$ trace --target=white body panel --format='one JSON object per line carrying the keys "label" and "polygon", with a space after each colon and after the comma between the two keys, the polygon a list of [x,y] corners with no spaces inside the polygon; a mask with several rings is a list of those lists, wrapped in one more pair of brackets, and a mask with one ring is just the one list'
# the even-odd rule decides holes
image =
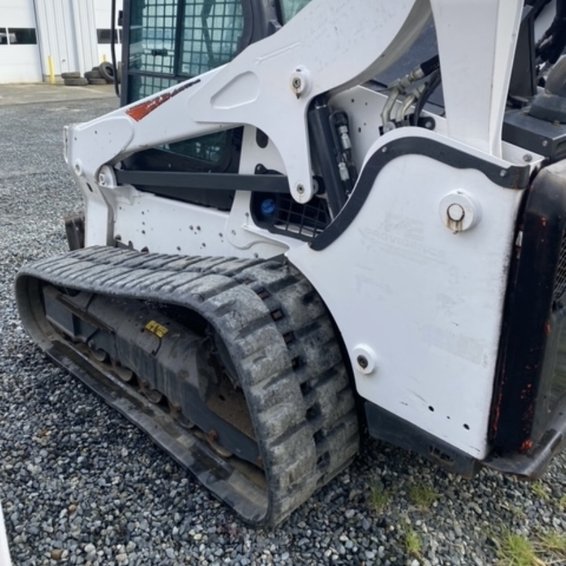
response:
{"label": "white body panel", "polygon": [[[261,257],[266,258],[282,254],[291,247],[304,244],[297,240],[270,233],[257,227],[252,220],[250,210],[250,192],[237,192],[230,213],[162,198],[126,185],[111,189],[86,184],[85,197],[87,209],[86,245],[106,245],[111,237],[137,249],[147,249],[152,252],[195,254],[217,256]],[[268,169],[283,170],[282,160],[272,142],[268,142],[267,147],[261,148],[255,143],[256,128],[246,127],[244,131],[239,172],[243,174],[252,174],[257,163],[261,163]],[[164,228],[164,219],[168,220]]]}
{"label": "white body panel", "polygon": [[[409,155],[395,159],[380,172],[362,209],[344,233],[325,250],[314,251],[307,246],[291,250],[287,257],[312,281],[323,298],[340,329],[354,369],[357,390],[361,396],[478,458],[486,457],[487,431],[507,274],[516,217],[522,192],[498,187],[478,171],[457,169],[423,156]],[[481,218],[475,228],[455,235],[442,222],[439,208],[444,196],[459,189],[471,196],[481,210]],[[367,375],[356,369],[356,349],[364,345],[375,354],[375,371]],[[406,128],[384,136],[374,150],[407,132]],[[449,139],[414,128],[412,134],[441,140],[452,145]]]}
{"label": "white body panel", "polygon": [[284,243],[287,239],[291,245],[300,243],[286,238],[271,236],[268,232],[257,229],[251,220],[249,212],[249,194],[241,193],[237,195],[230,214],[212,209],[204,209],[199,206],[165,199],[151,194],[139,192],[132,188],[128,191],[122,190],[116,193],[116,199],[109,199],[112,203],[114,221],[113,232],[119,241],[136,249],[146,249],[151,252],[209,256],[270,257],[284,253],[290,247]]}
{"label": "white body panel", "polygon": [[[496,2],[492,0],[431,0],[435,21],[447,23],[436,28],[442,71],[442,80],[449,135],[493,155],[501,156],[501,137],[502,121],[513,63],[523,0],[508,0]],[[475,88],[469,83],[472,79],[484,88]]]}

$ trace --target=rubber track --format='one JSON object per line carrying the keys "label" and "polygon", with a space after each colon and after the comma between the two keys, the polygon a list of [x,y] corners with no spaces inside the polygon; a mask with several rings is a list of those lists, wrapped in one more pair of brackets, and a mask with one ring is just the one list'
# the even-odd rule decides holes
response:
{"label": "rubber track", "polygon": [[[358,423],[353,393],[331,320],[319,296],[300,272],[286,262],[151,254],[106,247],[94,247],[75,251],[27,265],[19,273],[16,282],[16,295],[22,321],[36,342],[54,359],[72,372],[145,431],[177,460],[192,471],[217,496],[226,502],[245,520],[256,525],[276,525],[351,462],[359,447]],[[62,354],[54,345],[53,331],[40,314],[39,281],[68,289],[82,290],[127,300],[136,299],[189,308],[207,319],[224,341],[235,367],[250,410],[268,487],[266,502],[228,463],[212,453],[187,431],[177,429],[172,425],[155,426],[164,419],[159,415],[148,415],[135,399],[123,400],[123,385],[103,384],[94,368],[84,371],[84,360],[77,361],[72,354]]]}

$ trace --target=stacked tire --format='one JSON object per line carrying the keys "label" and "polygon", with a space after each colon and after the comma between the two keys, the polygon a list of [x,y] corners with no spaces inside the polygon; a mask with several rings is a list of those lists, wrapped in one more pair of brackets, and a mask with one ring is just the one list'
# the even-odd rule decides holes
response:
{"label": "stacked tire", "polygon": [[121,67],[120,63],[117,64],[117,69],[115,69],[113,65],[107,62],[103,62],[97,67],[101,75],[107,82],[112,84],[116,82],[116,78],[118,83],[120,83]]}
{"label": "stacked tire", "polygon": [[[85,73],[85,78],[88,80],[89,84],[98,85],[110,83],[110,84],[114,84],[115,80],[115,71],[113,65],[107,61],[100,64],[100,65]],[[120,81],[120,76],[121,66],[119,62],[117,70],[117,76],[118,84]]]}
{"label": "stacked tire", "polygon": [[61,76],[65,85],[68,86],[84,86],[88,84],[88,80],[81,76],[80,72],[62,72]]}
{"label": "stacked tire", "polygon": [[107,80],[102,75],[98,67],[92,67],[94,68],[90,71],[85,72],[84,76],[88,83],[94,85],[103,85],[107,84]]}
{"label": "stacked tire", "polygon": [[[65,72],[61,74],[63,81],[66,86],[106,85],[107,83],[113,84],[115,81],[115,74],[113,65],[107,62],[103,62],[99,66],[91,68],[92,70],[85,72],[83,77],[80,72]],[[117,75],[116,73],[117,82],[120,83],[121,67],[118,63]]]}

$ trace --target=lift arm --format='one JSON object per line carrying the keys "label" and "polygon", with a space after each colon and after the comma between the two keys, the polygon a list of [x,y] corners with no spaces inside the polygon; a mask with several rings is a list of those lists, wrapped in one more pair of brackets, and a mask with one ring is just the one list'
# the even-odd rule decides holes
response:
{"label": "lift arm", "polygon": [[[69,127],[66,131],[66,159],[81,181],[109,187],[116,185],[109,168],[100,169],[106,164],[112,165],[137,151],[242,125],[253,125],[265,132],[277,148],[283,160],[293,197],[299,202],[308,202],[314,193],[311,169],[306,112],[312,99],[323,93],[347,88],[373,77],[391,65],[413,42],[431,15],[429,0],[403,0],[393,3],[387,0],[314,0],[277,33],[249,47],[229,64],[194,78],[90,122]],[[440,43],[442,71],[448,85],[446,102],[450,132],[457,138],[488,153],[499,154],[500,130],[522,4],[521,0],[470,0],[459,2],[457,11],[449,0],[433,0],[435,23]],[[488,38],[484,45],[472,45],[460,38],[463,32],[466,38]],[[458,11],[463,4],[466,14],[475,9],[478,16],[467,20]]]}
{"label": "lift arm", "polygon": [[118,162],[128,154],[164,143],[168,143],[246,124],[257,127],[266,133],[278,149],[284,161],[293,196],[300,202],[307,202],[313,195],[306,114],[310,101],[321,93],[371,78],[394,62],[415,39],[430,13],[429,1],[400,0],[394,4],[387,0],[314,0],[275,34],[249,47],[229,64],[192,79],[90,122],[70,127],[66,135],[68,161],[77,175],[90,183],[97,183],[100,167],[105,164]]}

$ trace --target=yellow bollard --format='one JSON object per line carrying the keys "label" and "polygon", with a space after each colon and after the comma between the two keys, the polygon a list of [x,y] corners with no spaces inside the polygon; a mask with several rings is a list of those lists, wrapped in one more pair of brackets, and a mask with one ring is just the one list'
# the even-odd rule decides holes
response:
{"label": "yellow bollard", "polygon": [[55,84],[55,73],[54,68],[53,59],[51,55],[50,54],[47,58],[49,77],[49,83],[51,84]]}

